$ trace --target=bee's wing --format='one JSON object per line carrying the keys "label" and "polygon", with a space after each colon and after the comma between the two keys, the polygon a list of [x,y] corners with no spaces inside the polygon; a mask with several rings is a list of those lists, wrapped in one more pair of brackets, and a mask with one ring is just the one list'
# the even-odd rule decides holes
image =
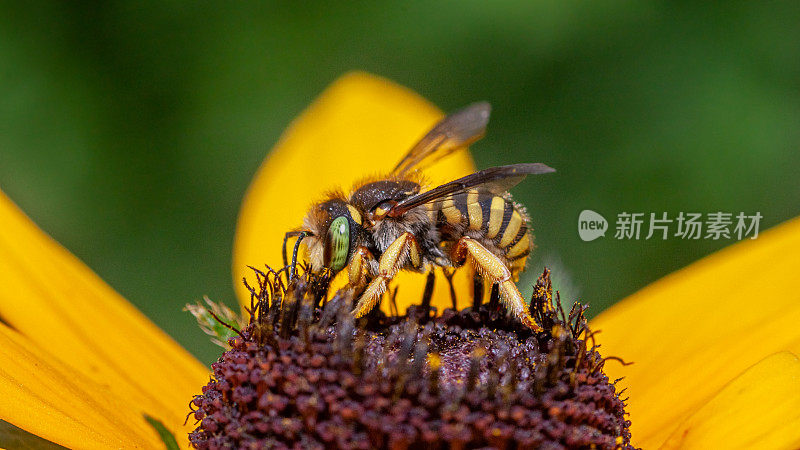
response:
{"label": "bee's wing", "polygon": [[388,212],[389,216],[397,217],[417,206],[438,200],[447,195],[453,195],[465,192],[471,189],[476,189],[496,195],[501,195],[520,182],[528,175],[550,173],[556,170],[546,165],[539,163],[524,163],[490,168],[474,173],[424,192],[405,199],[399,202]]}
{"label": "bee's wing", "polygon": [[490,103],[480,102],[470,105],[448,116],[438,123],[416,144],[415,144],[391,172],[395,175],[401,176],[413,170],[429,164],[457,150],[465,147],[478,140],[484,135],[491,111]]}

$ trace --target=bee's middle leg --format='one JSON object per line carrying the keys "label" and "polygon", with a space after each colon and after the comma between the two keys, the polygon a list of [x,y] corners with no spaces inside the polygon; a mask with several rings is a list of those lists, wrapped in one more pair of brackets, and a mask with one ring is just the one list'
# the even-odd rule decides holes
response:
{"label": "bee's middle leg", "polygon": [[403,267],[410,263],[414,267],[418,269],[421,265],[421,259],[419,245],[411,232],[406,232],[399,237],[384,251],[379,260],[378,274],[370,282],[361,296],[353,312],[356,318],[361,317],[371,311],[386,290],[389,282]]}
{"label": "bee's middle leg", "polygon": [[534,321],[522,296],[513,281],[511,270],[503,261],[476,240],[466,236],[461,238],[453,248],[452,252],[454,261],[465,262],[468,254],[481,275],[493,283],[497,283],[500,292],[500,296],[506,308],[525,325],[535,331],[542,331],[541,327]]}

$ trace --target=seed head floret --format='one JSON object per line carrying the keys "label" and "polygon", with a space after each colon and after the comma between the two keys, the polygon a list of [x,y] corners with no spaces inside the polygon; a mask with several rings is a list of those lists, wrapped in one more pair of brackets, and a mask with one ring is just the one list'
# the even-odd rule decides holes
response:
{"label": "seed head floret", "polygon": [[474,448],[490,446],[497,448],[630,448],[630,423],[625,417],[625,404],[602,370],[605,359],[598,353],[584,316],[585,307],[576,303],[567,314],[561,307],[557,292],[553,293],[547,269],[537,281],[530,309],[545,330],[537,334],[506,314],[499,302],[476,303],[462,311],[447,309],[439,316],[426,302],[401,316],[386,316],[377,309],[362,319],[354,320],[351,313],[353,299],[339,292],[326,302],[327,279],[303,271],[289,283],[283,273],[257,270],[249,324],[229,341],[231,349],[212,365],[214,377],[190,403],[198,427],[189,437],[196,448],[234,447],[239,448]]}

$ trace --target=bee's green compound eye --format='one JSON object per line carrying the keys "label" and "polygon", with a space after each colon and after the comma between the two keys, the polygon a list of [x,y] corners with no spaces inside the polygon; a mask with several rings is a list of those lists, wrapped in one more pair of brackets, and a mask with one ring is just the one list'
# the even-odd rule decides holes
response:
{"label": "bee's green compound eye", "polygon": [[335,272],[341,270],[346,264],[349,251],[350,239],[349,220],[344,216],[338,216],[331,224],[328,233],[328,244],[330,247],[330,260],[329,267]]}

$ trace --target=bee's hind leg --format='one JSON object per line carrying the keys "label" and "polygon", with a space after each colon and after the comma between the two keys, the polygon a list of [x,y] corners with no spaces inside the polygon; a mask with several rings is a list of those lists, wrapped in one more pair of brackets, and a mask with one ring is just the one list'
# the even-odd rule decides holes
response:
{"label": "bee's hind leg", "polygon": [[356,318],[364,316],[373,309],[387,288],[389,281],[404,267],[409,263],[416,268],[421,267],[421,260],[419,246],[412,233],[406,232],[389,245],[380,257],[378,273],[370,282],[359,299],[353,312]]}
{"label": "bee's hind leg", "polygon": [[508,266],[498,257],[474,239],[466,236],[461,238],[453,248],[452,252],[453,260],[462,263],[470,256],[476,268],[483,277],[498,285],[501,300],[506,308],[525,325],[535,331],[542,331],[541,327],[535,323],[521,294],[512,279],[512,273]]}

